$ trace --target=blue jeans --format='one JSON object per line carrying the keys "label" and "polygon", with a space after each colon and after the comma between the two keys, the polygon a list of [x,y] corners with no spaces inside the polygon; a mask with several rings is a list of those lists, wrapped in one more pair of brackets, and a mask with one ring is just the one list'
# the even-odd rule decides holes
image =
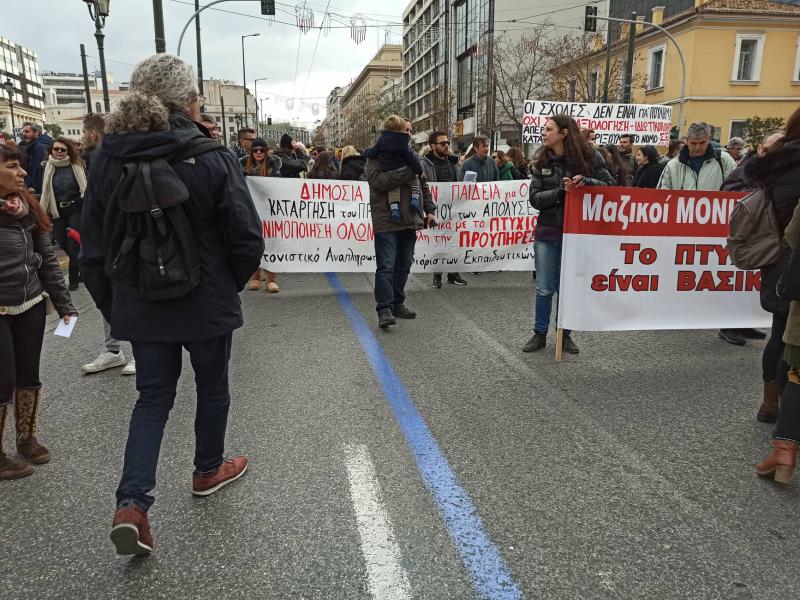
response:
{"label": "blue jeans", "polygon": [[413,262],[416,239],[416,231],[408,229],[400,231],[375,233],[374,238],[376,257],[376,271],[374,292],[377,312],[402,305],[406,298],[404,290]]}
{"label": "blue jeans", "polygon": [[231,350],[232,332],[210,340],[182,344],[174,343],[131,342],[137,369],[136,379],[139,398],[133,410],[125,453],[122,478],[116,493],[118,506],[132,502],[147,512],[155,499],[150,493],[156,486],[156,472],[164,430],[175,399],[177,383],[181,373],[183,348],[187,348],[195,375],[197,398],[195,425],[196,448],[194,463],[197,472],[210,472],[222,465],[230,397],[228,383],[228,366]]}
{"label": "blue jeans", "polygon": [[[535,240],[534,245],[536,277],[534,333],[547,333],[549,327],[552,310],[553,295],[559,291],[562,242],[539,240]],[[569,331],[564,333],[569,335]]]}

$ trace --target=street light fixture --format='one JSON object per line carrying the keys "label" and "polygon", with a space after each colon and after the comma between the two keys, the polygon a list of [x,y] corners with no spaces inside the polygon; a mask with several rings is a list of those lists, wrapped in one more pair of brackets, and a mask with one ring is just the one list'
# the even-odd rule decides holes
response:
{"label": "street light fixture", "polygon": [[251,37],[255,37],[260,36],[260,33],[241,35],[242,62],[243,80],[243,99],[244,101],[243,106],[245,127],[249,126],[248,125],[248,119],[249,115],[246,103],[247,90],[246,79],[245,59],[244,42],[245,38]]}
{"label": "street light fixture", "polygon": [[3,87],[7,94],[9,98],[9,103],[11,119],[12,133],[12,139],[16,141],[15,116],[14,117],[13,97],[15,89],[14,85],[10,78],[7,77],[5,82],[3,83]]}
{"label": "street light fixture", "polygon": [[110,102],[105,63],[103,42],[105,37],[102,31],[110,10],[110,0],[83,0],[87,5],[90,16],[95,23],[96,28],[95,35],[97,42],[101,71],[101,76],[103,91],[104,108],[106,113],[110,113]]}

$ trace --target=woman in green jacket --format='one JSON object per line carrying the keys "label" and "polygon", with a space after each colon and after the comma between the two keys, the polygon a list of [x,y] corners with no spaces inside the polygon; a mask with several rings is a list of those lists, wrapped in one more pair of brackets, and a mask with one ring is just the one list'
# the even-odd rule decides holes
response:
{"label": "woman in green jacket", "polygon": [[501,150],[497,150],[491,154],[496,163],[500,174],[500,180],[513,180],[521,177],[515,176],[515,168],[512,160]]}

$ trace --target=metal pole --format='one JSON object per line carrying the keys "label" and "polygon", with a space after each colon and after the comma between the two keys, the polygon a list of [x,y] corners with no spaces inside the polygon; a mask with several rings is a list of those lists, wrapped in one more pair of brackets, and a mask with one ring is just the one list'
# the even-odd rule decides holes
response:
{"label": "metal pole", "polygon": [[623,103],[631,103],[632,93],[632,85],[633,65],[635,52],[636,20],[637,13],[632,11],[630,21],[626,68],[623,95]]}
{"label": "metal pole", "polygon": [[163,11],[162,0],[153,0],[154,27],[155,31],[155,41],[156,53],[166,53],[166,45],[164,27]]}
{"label": "metal pole", "polygon": [[257,90],[258,79],[254,79],[254,91],[255,111],[254,116],[255,114],[255,121],[256,134],[259,135],[259,104]]}
{"label": "metal pole", "polygon": [[195,0],[195,19],[197,58],[197,63],[198,85],[200,96],[204,95],[203,80],[202,52],[201,39],[201,34],[200,17],[199,13],[200,9],[199,4],[199,0]]}
{"label": "metal pole", "polygon": [[246,104],[247,92],[245,65],[244,39],[248,36],[241,36],[242,60],[243,86],[243,103],[244,119],[245,127],[249,126],[248,125],[248,112]]}
{"label": "metal pole", "polygon": [[17,138],[16,135],[15,117],[14,113],[13,100],[14,91],[12,90],[9,94],[9,103],[11,122],[12,129],[11,130],[12,138],[15,142]]}
{"label": "metal pole", "polygon": [[[682,77],[681,90],[679,104],[679,119],[678,126],[679,130],[678,135],[680,136],[684,122],[684,108],[686,100],[686,65],[684,56],[682,51],[674,36],[661,26],[650,23],[648,25],[657,29],[664,33],[670,40],[674,46],[679,56],[682,70]],[[601,20],[618,22],[623,23],[629,22],[628,20],[608,17],[595,17]]]}
{"label": "metal pole", "polygon": [[224,98],[221,93],[221,85],[220,88],[220,101],[222,120],[223,140],[225,147],[228,147],[227,132],[227,125],[225,115],[225,109]]}
{"label": "metal pole", "polygon": [[106,113],[111,113],[110,102],[104,54],[104,48],[103,44],[104,36],[100,23],[99,16],[96,22],[96,28],[95,37],[97,41],[101,72],[104,106]]}
{"label": "metal pole", "polygon": [[604,82],[603,103],[608,103],[611,65],[612,51],[611,53],[612,32],[611,23],[607,24],[606,54],[605,75]]}
{"label": "metal pole", "polygon": [[86,103],[87,107],[87,114],[91,115],[93,111],[92,106],[90,89],[89,84],[88,72],[85,48],[84,44],[80,44],[81,55],[83,74],[85,94]]}

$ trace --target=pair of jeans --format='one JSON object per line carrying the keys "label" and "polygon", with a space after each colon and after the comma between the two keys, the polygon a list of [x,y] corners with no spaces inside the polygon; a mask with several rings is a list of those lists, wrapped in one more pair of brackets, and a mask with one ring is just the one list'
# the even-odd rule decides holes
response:
{"label": "pair of jeans", "polygon": [[[562,245],[562,241],[534,240],[534,256],[536,285],[535,290],[535,304],[534,333],[541,333],[546,334],[549,328],[552,309],[553,295],[559,292]],[[565,330],[565,336],[571,332]]]}
{"label": "pair of jeans", "polygon": [[41,385],[39,377],[40,359],[46,320],[46,301],[42,300],[20,315],[0,315],[0,406],[7,404],[12,400],[15,388],[35,388]]}
{"label": "pair of jeans", "polygon": [[777,382],[780,378],[778,373],[784,369],[783,353],[784,351],[784,344],[782,339],[786,328],[788,318],[788,314],[773,313],[772,325],[769,338],[765,346],[762,356],[762,376],[764,382]]}
{"label": "pair of jeans", "polygon": [[374,239],[376,258],[376,271],[374,291],[376,303],[376,309],[378,313],[404,304],[406,296],[404,289],[413,263],[416,238],[416,231],[411,229],[399,231],[374,233]]}
{"label": "pair of jeans", "polygon": [[195,426],[196,448],[194,462],[197,472],[212,472],[222,464],[230,399],[228,381],[228,366],[231,350],[232,332],[213,339],[200,342],[182,343],[131,342],[137,367],[136,381],[139,398],[133,410],[125,453],[122,477],[116,493],[118,506],[132,502],[147,512],[155,499],[149,494],[156,486],[156,471],[164,430],[175,399],[177,383],[181,373],[183,347],[188,351],[195,376],[197,399]]}
{"label": "pair of jeans", "polygon": [[120,352],[121,348],[121,344],[120,341],[114,338],[111,333],[111,327],[109,323],[103,317],[104,331],[104,351],[114,353],[116,354]]}
{"label": "pair of jeans", "polygon": [[75,208],[61,212],[59,218],[54,220],[53,227],[53,236],[61,249],[65,251],[69,259],[69,266],[68,270],[70,282],[77,282],[79,274],[79,254],[80,248],[78,244],[67,236],[67,228],[73,229],[80,232],[81,226],[81,211]]}

